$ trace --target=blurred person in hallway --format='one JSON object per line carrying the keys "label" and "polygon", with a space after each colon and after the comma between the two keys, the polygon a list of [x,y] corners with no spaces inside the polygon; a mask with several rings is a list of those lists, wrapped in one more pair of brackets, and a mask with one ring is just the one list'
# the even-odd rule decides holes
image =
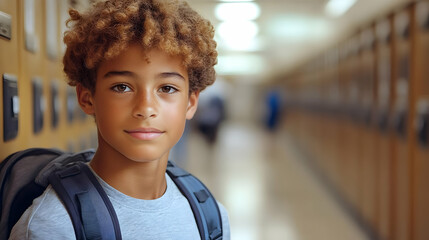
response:
{"label": "blurred person in hallway", "polygon": [[211,146],[216,142],[219,129],[221,125],[226,119],[225,98],[225,84],[219,78],[216,83],[212,87],[207,89],[206,91],[200,94],[199,106],[196,115],[195,120],[198,130],[202,133],[204,137]]}
{"label": "blurred person in hallway", "polygon": [[267,93],[266,98],[266,106],[267,110],[265,122],[266,126],[270,131],[275,131],[280,121],[281,111],[281,100],[280,93],[276,90],[272,89]]}

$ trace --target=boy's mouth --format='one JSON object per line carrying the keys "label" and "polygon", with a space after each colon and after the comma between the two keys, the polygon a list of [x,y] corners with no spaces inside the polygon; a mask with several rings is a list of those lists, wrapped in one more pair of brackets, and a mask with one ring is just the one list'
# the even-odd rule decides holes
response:
{"label": "boy's mouth", "polygon": [[155,128],[137,128],[139,129],[125,130],[124,131],[133,137],[140,140],[145,140],[145,141],[149,140],[153,140],[157,138],[165,132]]}

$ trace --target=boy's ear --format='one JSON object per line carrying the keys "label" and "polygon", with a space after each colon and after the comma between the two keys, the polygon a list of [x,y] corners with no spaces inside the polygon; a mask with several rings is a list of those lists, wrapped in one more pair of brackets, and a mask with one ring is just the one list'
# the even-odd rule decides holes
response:
{"label": "boy's ear", "polygon": [[191,92],[189,97],[187,110],[186,115],[186,119],[188,120],[192,119],[197,109],[199,96],[199,91],[195,91],[197,92]]}
{"label": "boy's ear", "polygon": [[76,87],[77,99],[79,104],[81,108],[86,114],[90,115],[94,115],[93,96],[91,91],[80,84],[77,84]]}

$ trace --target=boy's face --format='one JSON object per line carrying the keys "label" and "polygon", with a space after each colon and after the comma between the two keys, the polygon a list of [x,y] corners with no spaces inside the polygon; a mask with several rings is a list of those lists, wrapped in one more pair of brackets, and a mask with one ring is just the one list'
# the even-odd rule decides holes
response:
{"label": "boy's face", "polygon": [[116,151],[131,160],[139,162],[146,162],[168,157],[168,152],[176,143],[183,133],[186,119],[191,119],[196,111],[198,100],[198,93],[189,93],[189,82],[187,69],[182,66],[180,57],[174,57],[156,49],[144,52],[143,48],[138,45],[131,45],[128,49],[115,58],[102,62],[98,69],[95,90],[94,94],[79,85],[77,91],[80,105],[86,113],[95,116],[99,138],[99,150]]}

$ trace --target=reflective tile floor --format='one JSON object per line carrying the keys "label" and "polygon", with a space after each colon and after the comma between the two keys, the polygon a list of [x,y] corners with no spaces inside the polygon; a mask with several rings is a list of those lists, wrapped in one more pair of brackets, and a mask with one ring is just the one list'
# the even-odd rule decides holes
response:
{"label": "reflective tile floor", "polygon": [[188,170],[196,175],[208,185],[214,195],[229,211],[231,227],[231,239],[236,240],[290,240],[331,240],[335,239],[348,240],[367,240],[364,233],[351,218],[343,210],[327,191],[325,186],[315,177],[300,157],[300,153],[293,147],[292,140],[285,131],[280,130],[273,134],[263,129],[261,125],[227,122],[222,126],[216,143],[210,146],[198,132],[191,131],[188,137],[188,156],[183,164]]}

